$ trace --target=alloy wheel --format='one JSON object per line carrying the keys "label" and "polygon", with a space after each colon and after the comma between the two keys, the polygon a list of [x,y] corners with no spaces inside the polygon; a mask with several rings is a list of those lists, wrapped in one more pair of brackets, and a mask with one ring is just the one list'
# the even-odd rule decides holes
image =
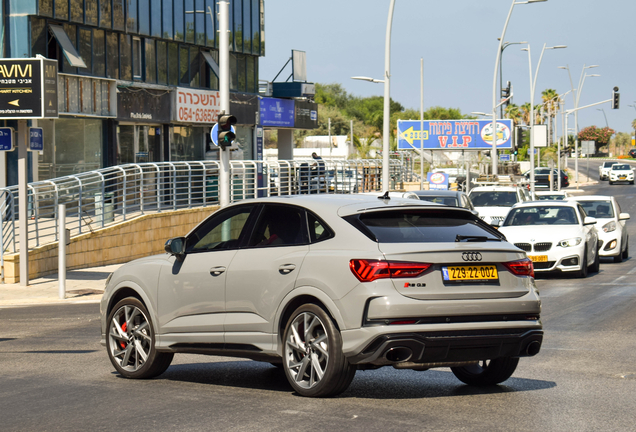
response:
{"label": "alloy wheel", "polygon": [[298,386],[308,389],[315,387],[324,377],[329,360],[329,348],[328,337],[323,323],[318,316],[310,312],[303,312],[292,321],[285,345],[285,362],[291,377]]}
{"label": "alloy wheel", "polygon": [[152,340],[149,322],[146,316],[138,307],[130,305],[124,305],[117,310],[113,315],[109,333],[109,347],[112,357],[123,370],[130,372],[135,372],[144,366],[149,357],[152,346]]}

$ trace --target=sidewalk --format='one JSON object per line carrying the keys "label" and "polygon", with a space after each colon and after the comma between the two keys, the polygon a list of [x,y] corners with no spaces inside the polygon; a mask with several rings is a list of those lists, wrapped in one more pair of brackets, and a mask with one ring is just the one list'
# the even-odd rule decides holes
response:
{"label": "sidewalk", "polygon": [[99,302],[103,293],[106,280],[110,273],[119,268],[122,264],[66,271],[66,299],[59,299],[59,283],[57,273],[29,281],[29,286],[23,286],[19,284],[0,284],[0,307],[42,304],[63,304],[79,302]]}

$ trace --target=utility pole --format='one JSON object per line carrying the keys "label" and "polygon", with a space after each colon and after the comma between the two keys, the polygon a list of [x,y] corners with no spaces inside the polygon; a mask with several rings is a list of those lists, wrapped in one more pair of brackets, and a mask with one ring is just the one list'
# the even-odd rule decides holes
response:
{"label": "utility pole", "polygon": [[[220,73],[219,80],[220,108],[222,113],[229,114],[230,110],[230,105],[229,92],[230,88],[229,81],[230,72],[229,55],[229,0],[218,0],[218,7],[219,33],[219,69]],[[227,206],[230,201],[230,173],[229,150],[219,145],[220,155],[219,194],[219,202],[221,207]]]}

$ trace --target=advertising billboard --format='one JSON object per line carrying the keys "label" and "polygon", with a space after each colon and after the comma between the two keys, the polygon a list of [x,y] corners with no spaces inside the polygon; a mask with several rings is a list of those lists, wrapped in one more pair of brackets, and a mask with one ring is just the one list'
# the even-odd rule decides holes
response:
{"label": "advertising billboard", "polygon": [[[486,120],[428,120],[423,122],[424,128],[421,132],[421,122],[417,120],[398,120],[398,148],[402,150],[418,150],[423,145],[424,150],[491,150],[493,138],[492,127],[492,121]],[[512,149],[512,120],[508,119],[497,120],[496,145],[497,149]]]}
{"label": "advertising billboard", "polygon": [[57,89],[57,61],[40,58],[19,58],[17,59],[0,59],[0,118],[7,119],[25,119],[58,118]]}

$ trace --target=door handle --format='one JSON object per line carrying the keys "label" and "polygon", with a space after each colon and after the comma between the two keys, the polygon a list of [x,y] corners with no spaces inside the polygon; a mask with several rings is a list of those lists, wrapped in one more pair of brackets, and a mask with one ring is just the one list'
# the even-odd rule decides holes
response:
{"label": "door handle", "polygon": [[210,274],[213,276],[218,276],[225,272],[226,271],[226,267],[222,266],[217,266],[219,267],[214,267],[210,269]]}
{"label": "door handle", "polygon": [[291,273],[296,267],[296,265],[292,264],[284,264],[286,265],[281,265],[279,268],[279,272],[284,275]]}

